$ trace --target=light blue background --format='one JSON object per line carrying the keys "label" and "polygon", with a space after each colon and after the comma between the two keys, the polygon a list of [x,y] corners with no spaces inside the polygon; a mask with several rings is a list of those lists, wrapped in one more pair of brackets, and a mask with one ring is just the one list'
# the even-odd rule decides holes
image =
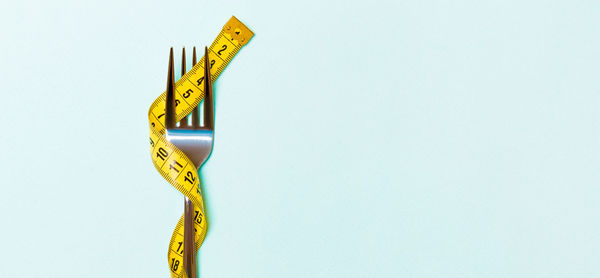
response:
{"label": "light blue background", "polygon": [[202,171],[211,227],[199,258],[200,277],[299,277],[597,277],[600,272],[600,187],[600,39],[600,4],[596,1],[256,1],[3,1],[0,13],[0,69],[2,105],[0,215],[0,277],[169,277],[166,252],[172,229],[183,208],[182,197],[155,172],[148,154],[147,108],[166,85],[168,47],[201,46],[210,43],[233,13],[257,33],[216,82],[216,140],[212,156]]}

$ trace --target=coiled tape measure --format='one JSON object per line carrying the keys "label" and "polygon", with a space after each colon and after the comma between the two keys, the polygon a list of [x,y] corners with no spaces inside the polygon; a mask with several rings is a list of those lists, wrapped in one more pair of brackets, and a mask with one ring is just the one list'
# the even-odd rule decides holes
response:
{"label": "coiled tape measure", "polygon": [[[198,174],[196,168],[188,157],[165,138],[165,127],[164,122],[166,93],[164,91],[152,104],[149,109],[148,116],[150,127],[150,151],[153,164],[160,174],[174,187],[190,199],[194,205],[195,252],[197,252],[205,237],[207,228],[207,224],[202,197],[200,190]],[[214,82],[231,60],[248,41],[253,37],[254,33],[233,15],[223,28],[209,48],[211,80]],[[204,56],[200,61],[188,72],[175,83],[176,115],[177,122],[189,114],[200,102],[204,96],[203,88],[204,74]],[[177,223],[170,241],[168,253],[168,262],[172,278],[187,277],[182,264],[183,260],[183,214]]]}

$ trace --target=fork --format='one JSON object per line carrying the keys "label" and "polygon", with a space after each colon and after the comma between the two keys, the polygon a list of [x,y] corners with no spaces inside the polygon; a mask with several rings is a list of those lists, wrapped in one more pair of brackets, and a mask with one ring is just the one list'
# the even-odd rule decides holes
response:
{"label": "fork", "polygon": [[[186,154],[198,170],[204,164],[212,151],[214,134],[213,102],[209,60],[207,47],[205,47],[204,84],[203,125],[200,125],[198,106],[195,107],[191,114],[192,122],[190,127],[186,116],[179,122],[179,126],[176,126],[176,118],[175,109],[176,105],[175,96],[175,87],[173,57],[173,48],[171,47],[170,52],[168,77],[166,95],[165,120],[166,134],[166,139]],[[194,225],[193,221],[194,207],[192,202],[185,196],[184,219],[184,224],[183,263],[188,278],[196,278],[196,267],[194,235]],[[182,76],[186,73],[185,58],[185,47],[182,53],[182,70],[181,74]],[[193,51],[193,64],[196,65],[196,51],[194,46]]]}

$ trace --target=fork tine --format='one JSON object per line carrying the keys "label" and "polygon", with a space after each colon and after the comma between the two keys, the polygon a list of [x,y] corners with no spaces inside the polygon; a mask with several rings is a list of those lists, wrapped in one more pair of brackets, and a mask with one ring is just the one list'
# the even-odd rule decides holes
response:
{"label": "fork tine", "polygon": [[[182,51],[182,55],[181,72],[181,76],[185,75],[186,71],[186,62],[185,47],[183,47]],[[179,127],[184,127],[182,128],[188,127],[188,120],[187,115],[186,117],[182,118],[180,122],[179,123]]]}
{"label": "fork tine", "polygon": [[210,69],[209,58],[208,53],[208,49],[205,45],[205,55],[204,74],[205,78],[204,89],[204,104],[203,109],[204,107],[204,127],[211,130],[214,128],[213,111],[213,104],[212,89]]}
{"label": "fork tine", "polygon": [[[193,110],[192,113],[192,127],[194,128],[198,128],[200,127],[199,114],[199,110],[197,105]],[[194,67],[197,64],[196,49],[196,48],[194,45],[193,50],[193,54],[192,61]]]}
{"label": "fork tine", "polygon": [[186,71],[186,62],[185,55],[186,57],[185,52],[185,47],[183,47],[182,50],[182,67],[181,76],[185,75]]}
{"label": "fork tine", "polygon": [[173,50],[172,46],[170,50],[169,63],[168,76],[167,85],[165,107],[165,126],[167,129],[175,127],[175,117],[176,119],[175,110],[175,92],[174,75],[173,54]]}

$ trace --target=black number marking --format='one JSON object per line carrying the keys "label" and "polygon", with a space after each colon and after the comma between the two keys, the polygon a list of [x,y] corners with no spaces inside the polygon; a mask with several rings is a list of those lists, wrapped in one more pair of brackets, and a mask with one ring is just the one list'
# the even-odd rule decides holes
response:
{"label": "black number marking", "polygon": [[[178,247],[176,252],[178,252],[180,254],[184,253],[183,252],[182,244],[184,242],[178,242]],[[181,252],[180,250],[181,248]]]}
{"label": "black number marking", "polygon": [[172,263],[171,268],[173,271],[177,271],[179,264],[180,263],[179,260],[175,259],[172,259]]}
{"label": "black number marking", "polygon": [[184,177],[186,181],[187,181],[191,184],[194,184],[195,180],[191,171],[189,171],[185,174],[187,175]]}
{"label": "black number marking", "polygon": [[221,49],[216,53],[219,55],[221,55],[221,51],[222,52],[227,49],[227,45],[223,45]]}
{"label": "black number marking", "polygon": [[202,220],[202,216],[201,218],[202,214],[200,213],[201,212],[197,210],[196,209],[195,214],[194,220],[195,220],[197,224],[201,224]]}
{"label": "black number marking", "polygon": [[[157,117],[157,119],[159,119],[165,115],[165,113],[161,113],[163,114],[159,114]],[[163,110],[164,112],[164,109]]]}
{"label": "black number marking", "polygon": [[183,97],[186,98],[188,98],[191,94],[192,92],[193,94],[193,90],[192,89],[188,89],[185,93],[184,91]]}
{"label": "black number marking", "polygon": [[197,85],[200,86],[204,78],[205,77],[201,77],[201,78],[197,80]]}
{"label": "black number marking", "polygon": [[211,60],[210,65],[211,70],[214,64],[215,64],[215,60],[213,60],[215,59]]}
{"label": "black number marking", "polygon": [[164,148],[160,147],[157,152],[157,157],[161,158],[164,161],[168,155],[168,153]]}
{"label": "black number marking", "polygon": [[170,167],[169,165],[170,170],[174,170],[179,173],[181,171],[174,166],[177,165],[180,167],[180,168],[184,166],[180,164],[180,163],[175,160],[173,160],[173,161],[170,165]]}

